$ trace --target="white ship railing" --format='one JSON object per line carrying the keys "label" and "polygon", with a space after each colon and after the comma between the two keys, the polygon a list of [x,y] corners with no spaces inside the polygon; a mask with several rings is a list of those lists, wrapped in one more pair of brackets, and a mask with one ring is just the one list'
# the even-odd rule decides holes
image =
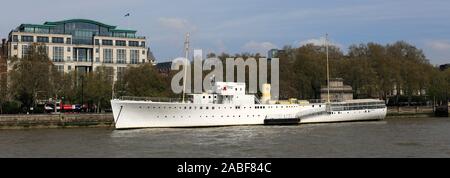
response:
{"label": "white ship railing", "polygon": [[[174,98],[156,97],[145,97],[127,96],[123,96],[119,99],[122,100],[140,101],[158,102],[170,102],[181,103],[183,101],[182,98]],[[185,102],[190,103],[192,103],[192,99],[191,98],[187,98],[186,100],[185,98]]]}

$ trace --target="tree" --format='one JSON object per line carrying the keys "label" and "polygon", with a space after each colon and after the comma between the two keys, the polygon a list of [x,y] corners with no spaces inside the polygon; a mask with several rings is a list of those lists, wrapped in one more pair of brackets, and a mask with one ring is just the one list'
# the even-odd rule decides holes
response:
{"label": "tree", "polygon": [[11,83],[10,84],[11,88],[10,93],[16,99],[21,102],[27,111],[34,105],[38,95],[42,98],[48,98],[54,96],[55,92],[55,80],[60,74],[56,69],[48,57],[47,53],[45,48],[39,45],[34,44],[27,47],[26,53],[22,59],[14,58],[10,59],[13,64],[12,69],[9,74],[10,74]]}
{"label": "tree", "polygon": [[110,100],[112,97],[112,84],[113,80],[112,76],[113,68],[109,67],[102,66],[98,66],[95,71],[87,74],[85,78],[86,82],[85,88],[86,92],[84,92],[87,99],[88,103],[95,104],[97,109],[97,112],[101,112],[103,108],[109,108],[110,106]]}
{"label": "tree", "polygon": [[154,97],[169,96],[170,90],[171,92],[170,81],[164,80],[162,77],[151,64],[145,63],[146,64],[141,64],[137,67],[128,67],[123,77],[123,80],[116,83],[116,92],[123,91],[124,95],[130,96],[149,97]]}

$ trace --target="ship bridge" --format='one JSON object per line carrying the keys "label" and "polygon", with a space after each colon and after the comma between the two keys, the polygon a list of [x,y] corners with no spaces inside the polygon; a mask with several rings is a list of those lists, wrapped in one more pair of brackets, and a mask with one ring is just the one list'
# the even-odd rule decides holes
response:
{"label": "ship bridge", "polygon": [[212,91],[208,93],[196,94],[192,94],[193,98],[193,103],[200,104],[251,104],[255,104],[255,95],[247,95],[245,92],[246,87],[245,83],[223,82],[215,82],[212,87]]}

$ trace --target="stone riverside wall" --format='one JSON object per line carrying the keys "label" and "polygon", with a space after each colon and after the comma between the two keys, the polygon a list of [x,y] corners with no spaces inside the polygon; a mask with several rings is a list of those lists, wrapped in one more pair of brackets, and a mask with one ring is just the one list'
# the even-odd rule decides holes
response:
{"label": "stone riverside wall", "polygon": [[114,120],[112,114],[40,114],[38,115],[32,114],[28,115],[0,115],[0,129],[12,129],[35,128],[59,128],[82,127],[114,127]]}

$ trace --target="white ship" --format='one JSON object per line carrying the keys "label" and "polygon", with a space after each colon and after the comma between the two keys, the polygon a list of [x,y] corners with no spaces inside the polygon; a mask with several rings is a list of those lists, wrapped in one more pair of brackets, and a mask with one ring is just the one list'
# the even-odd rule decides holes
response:
{"label": "white ship", "polygon": [[[263,104],[253,95],[249,95],[245,93],[245,83],[220,82],[215,82],[212,92],[200,94],[192,94],[184,103],[178,99],[168,99],[164,102],[159,99],[154,99],[148,98],[142,101],[134,99],[117,99],[111,100],[116,129],[148,128],[151,127],[194,127],[217,126],[248,125],[279,124],[317,123],[355,121],[380,120],[385,118],[387,110],[386,106],[382,100],[365,99],[359,100],[352,100],[343,102],[321,103],[285,104]],[[263,93],[263,99],[264,103],[274,103],[267,100],[271,88],[267,84]]]}

